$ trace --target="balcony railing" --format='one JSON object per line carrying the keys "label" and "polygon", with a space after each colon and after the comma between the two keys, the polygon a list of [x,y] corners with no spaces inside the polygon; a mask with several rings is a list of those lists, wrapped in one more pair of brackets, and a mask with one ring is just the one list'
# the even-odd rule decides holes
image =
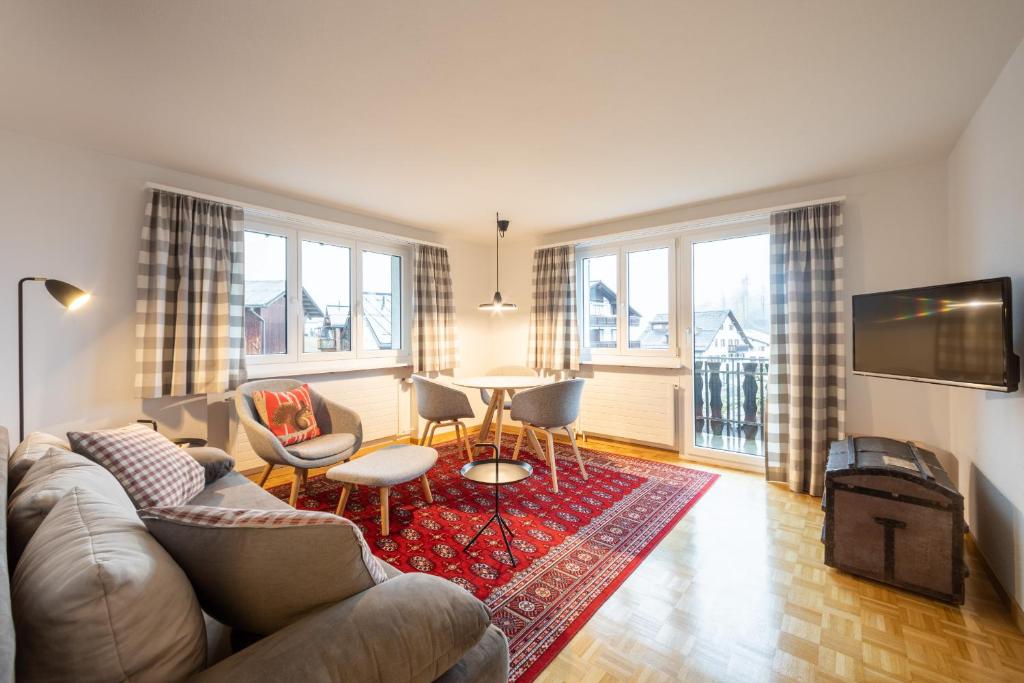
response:
{"label": "balcony railing", "polygon": [[696,445],[764,456],[764,431],[768,365],[767,360],[738,357],[699,356],[694,359],[694,393],[695,441]]}

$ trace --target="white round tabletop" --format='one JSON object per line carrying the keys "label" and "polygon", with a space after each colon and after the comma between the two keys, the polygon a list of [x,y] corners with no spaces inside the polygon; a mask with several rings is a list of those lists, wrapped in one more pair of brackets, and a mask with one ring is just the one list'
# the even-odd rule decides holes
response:
{"label": "white round tabletop", "polygon": [[511,389],[525,389],[547,384],[552,381],[548,378],[533,376],[511,376],[496,375],[492,376],[483,376],[452,379],[452,383],[461,387],[481,389],[500,389],[504,390]]}

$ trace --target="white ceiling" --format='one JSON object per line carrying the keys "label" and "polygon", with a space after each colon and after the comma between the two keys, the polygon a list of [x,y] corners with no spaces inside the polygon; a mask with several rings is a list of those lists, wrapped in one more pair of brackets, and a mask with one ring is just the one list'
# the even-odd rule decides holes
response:
{"label": "white ceiling", "polygon": [[97,1],[0,0],[0,127],[429,228],[490,240],[495,209],[510,218],[515,232],[542,232],[716,198],[943,157],[1024,35],[1024,3],[1019,0],[772,0],[681,2],[532,1],[282,2],[273,0]]}

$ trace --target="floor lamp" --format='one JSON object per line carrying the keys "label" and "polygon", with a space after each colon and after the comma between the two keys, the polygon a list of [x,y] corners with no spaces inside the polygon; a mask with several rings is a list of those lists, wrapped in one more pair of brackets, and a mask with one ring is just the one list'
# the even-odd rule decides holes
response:
{"label": "floor lamp", "polygon": [[55,300],[71,312],[80,308],[88,302],[92,295],[68,283],[54,279],[39,277],[26,277],[18,281],[18,324],[19,346],[18,366],[19,376],[19,441],[24,439],[24,342],[23,319],[23,291],[25,282],[39,282],[44,283],[46,289]]}

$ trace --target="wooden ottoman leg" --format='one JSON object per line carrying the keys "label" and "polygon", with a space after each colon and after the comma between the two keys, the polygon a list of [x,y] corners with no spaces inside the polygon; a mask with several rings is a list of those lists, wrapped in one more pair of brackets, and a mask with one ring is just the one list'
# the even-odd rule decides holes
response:
{"label": "wooden ottoman leg", "polygon": [[381,526],[381,534],[384,536],[388,536],[390,531],[389,526],[389,487],[382,487],[380,490],[380,504]]}
{"label": "wooden ottoman leg", "polygon": [[343,485],[336,511],[336,515],[343,516],[349,498],[354,485],[347,483]]}
{"label": "wooden ottoman leg", "polygon": [[429,481],[426,474],[421,475],[421,484],[423,492],[424,497],[427,503],[431,504],[433,503],[433,499],[430,487]]}

